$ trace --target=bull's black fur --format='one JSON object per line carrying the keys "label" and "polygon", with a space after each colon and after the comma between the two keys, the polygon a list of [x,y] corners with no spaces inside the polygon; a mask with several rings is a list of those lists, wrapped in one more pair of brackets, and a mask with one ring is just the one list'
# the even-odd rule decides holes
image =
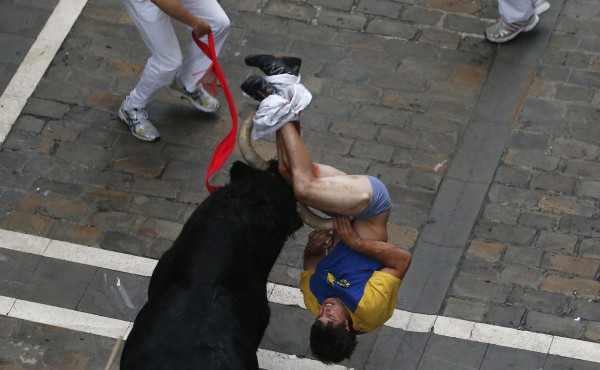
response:
{"label": "bull's black fur", "polygon": [[148,292],[148,300],[139,313],[123,350],[120,366],[122,370],[258,369],[256,351],[268,324],[270,313],[266,296],[267,277],[288,237],[303,225],[297,213],[292,189],[278,174],[276,162],[272,161],[267,171],[256,170],[241,162],[235,162],[230,172],[230,183],[213,193],[199,206],[186,223],[173,245],[160,259],[152,275]]}

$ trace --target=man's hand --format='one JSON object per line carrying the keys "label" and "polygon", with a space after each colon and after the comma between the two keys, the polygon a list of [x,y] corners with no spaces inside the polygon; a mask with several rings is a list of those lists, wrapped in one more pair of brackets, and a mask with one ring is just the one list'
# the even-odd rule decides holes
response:
{"label": "man's hand", "polygon": [[347,245],[353,250],[355,246],[360,239],[354,230],[350,221],[350,217],[342,215],[337,215],[333,217],[333,227],[334,231],[339,238]]}
{"label": "man's hand", "polygon": [[332,232],[325,230],[313,230],[309,235],[307,244],[304,253],[304,259],[303,266],[304,270],[310,270],[315,268],[319,261],[325,257],[327,250],[331,248],[332,244]]}
{"label": "man's hand", "polygon": [[211,29],[210,25],[206,22],[200,19],[197,20],[200,22],[193,27],[193,31],[195,35],[199,38],[203,36],[208,34],[211,30]]}

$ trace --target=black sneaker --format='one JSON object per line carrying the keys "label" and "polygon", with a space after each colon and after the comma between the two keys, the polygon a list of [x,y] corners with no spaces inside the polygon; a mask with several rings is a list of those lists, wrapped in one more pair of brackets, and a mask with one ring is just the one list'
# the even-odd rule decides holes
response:
{"label": "black sneaker", "polygon": [[241,88],[243,92],[252,98],[260,102],[268,96],[276,93],[275,88],[261,76],[251,75],[241,84]]}
{"label": "black sneaker", "polygon": [[245,60],[246,65],[259,68],[268,76],[283,74],[290,74],[298,76],[302,60],[297,57],[278,57],[271,55],[262,54],[260,55],[254,55],[246,57]]}

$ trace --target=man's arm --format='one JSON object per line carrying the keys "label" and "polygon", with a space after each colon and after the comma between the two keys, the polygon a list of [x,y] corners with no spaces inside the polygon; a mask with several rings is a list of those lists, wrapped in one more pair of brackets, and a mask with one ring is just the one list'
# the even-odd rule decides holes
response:
{"label": "man's arm", "polygon": [[177,0],[152,0],[154,4],[158,6],[161,10],[171,17],[187,25],[193,29],[197,37],[201,37],[207,34],[212,30],[209,24],[203,20],[195,16],[190,12]]}
{"label": "man's arm", "polygon": [[411,262],[411,254],[391,244],[385,242],[370,240],[366,240],[360,239],[352,227],[349,217],[345,216],[336,216],[333,221],[334,223],[334,231],[352,250],[372,258],[378,261],[384,265],[382,271],[402,279],[409,267]]}
{"label": "man's arm", "polygon": [[304,258],[303,269],[308,270],[315,269],[317,265],[326,255],[332,244],[332,235],[330,231],[318,230],[313,230],[309,235],[308,241],[304,251]]}

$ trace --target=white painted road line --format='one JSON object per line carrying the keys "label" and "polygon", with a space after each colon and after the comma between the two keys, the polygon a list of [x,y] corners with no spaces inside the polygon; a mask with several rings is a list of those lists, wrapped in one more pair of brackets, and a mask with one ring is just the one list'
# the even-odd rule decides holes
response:
{"label": "white painted road line", "polygon": [[0,117],[0,143],[2,143],[47,69],[86,3],[88,0],[60,0],[22,62],[0,98],[0,109],[2,113]]}
{"label": "white painted road line", "polygon": [[[432,332],[438,335],[536,352],[556,355],[600,363],[600,343],[595,343],[503,327],[440,316],[414,313],[396,309],[392,317],[385,325],[390,327],[412,332]],[[0,229],[0,248],[15,250],[88,265],[143,276],[150,276],[157,261],[152,259],[99,249],[86,246],[42,238]],[[267,284],[268,299],[274,303],[305,308],[300,289],[271,283]],[[23,306],[18,299],[16,304],[7,297],[0,297],[0,314],[9,307],[10,311]],[[94,327],[102,328],[104,324],[100,323]],[[27,320],[36,321],[33,317]]]}

